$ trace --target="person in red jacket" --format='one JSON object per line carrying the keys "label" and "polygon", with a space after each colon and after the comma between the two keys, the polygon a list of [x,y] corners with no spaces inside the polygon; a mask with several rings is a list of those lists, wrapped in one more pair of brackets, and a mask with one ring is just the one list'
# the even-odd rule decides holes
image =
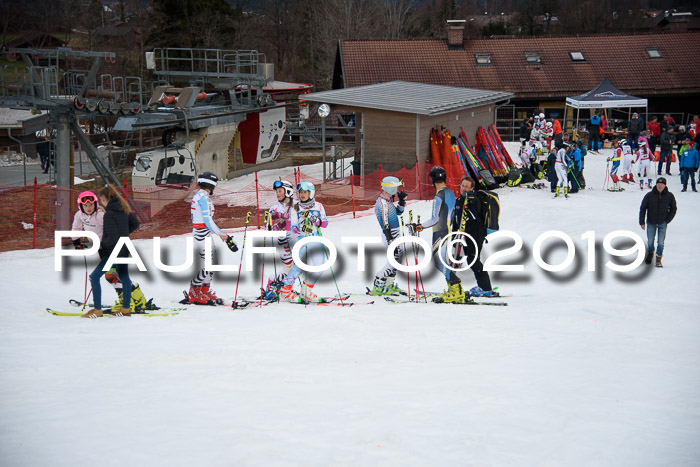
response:
{"label": "person in red jacket", "polygon": [[648,125],[649,148],[652,155],[652,157],[655,152],[656,148],[659,142],[659,138],[661,134],[661,127],[658,121],[658,117],[654,115]]}

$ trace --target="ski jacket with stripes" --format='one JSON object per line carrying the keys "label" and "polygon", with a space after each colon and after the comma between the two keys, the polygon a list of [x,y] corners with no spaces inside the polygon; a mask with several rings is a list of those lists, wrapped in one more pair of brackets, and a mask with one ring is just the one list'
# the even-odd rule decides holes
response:
{"label": "ski jacket with stripes", "polygon": [[206,234],[213,233],[219,235],[224,235],[224,233],[213,220],[215,209],[210,197],[208,193],[205,190],[201,189],[192,197],[191,208],[191,217],[193,229],[203,233],[203,229],[208,229]]}

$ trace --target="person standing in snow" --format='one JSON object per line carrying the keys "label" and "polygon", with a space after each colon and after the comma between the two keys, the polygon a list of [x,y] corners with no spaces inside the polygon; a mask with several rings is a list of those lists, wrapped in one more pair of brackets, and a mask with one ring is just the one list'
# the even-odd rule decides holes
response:
{"label": "person standing in snow", "polygon": [[647,185],[649,189],[653,189],[652,182],[651,155],[647,143],[640,140],[639,145],[640,147],[637,153],[637,157],[636,161],[638,168],[638,174],[640,187],[643,191],[644,188],[644,178],[647,178]]}
{"label": "person standing in snow", "polygon": [[666,185],[666,179],[663,177],[659,177],[656,182],[656,186],[648,193],[644,197],[641,204],[639,214],[639,223],[642,229],[647,231],[648,250],[645,259],[645,264],[651,264],[654,256],[654,245],[655,239],[657,240],[656,253],[656,267],[663,267],[662,260],[665,238],[668,224],[672,221],[676,214],[677,208],[675,197],[668,189]]}
{"label": "person standing in snow", "polygon": [[600,139],[600,134],[601,118],[599,114],[599,110],[595,110],[594,115],[590,116],[589,129],[589,145],[590,143],[589,151],[593,151],[597,152]]}
{"label": "person standing in snow", "polygon": [[[80,316],[84,318],[97,318],[103,316],[102,308],[100,279],[105,273],[103,269],[121,237],[128,237],[139,225],[138,219],[133,214],[128,204],[113,185],[109,185],[100,191],[99,196],[100,200],[106,207],[103,219],[103,230],[99,253],[101,259],[97,266],[89,276],[92,288],[94,308]],[[116,264],[115,268],[123,287],[123,308],[112,312],[113,316],[131,316],[131,296],[132,284],[128,272],[128,264]],[[124,245],[118,254],[119,259],[128,257],[128,251]]]}
{"label": "person standing in snow", "polygon": [[[299,239],[311,236],[321,236],[320,229],[328,227],[328,221],[323,205],[315,199],[315,187],[311,182],[305,181],[297,185],[299,200],[294,206],[290,216],[292,233],[298,235]],[[294,282],[305,272],[295,264],[283,281],[283,286],[280,290],[279,295],[280,299],[289,302],[298,302],[299,296],[304,300],[313,302],[318,300],[318,296],[313,291],[315,284],[320,277],[321,273],[306,273],[304,282],[301,287],[301,291],[298,295],[293,289]],[[302,247],[299,252],[300,257],[307,265],[320,265],[325,261],[325,250],[323,245],[317,242],[311,242]]]}
{"label": "person standing in snow", "polygon": [[277,296],[283,280],[291,270],[293,265],[291,250],[296,242],[296,234],[293,233],[291,227],[291,217],[294,213],[293,206],[293,198],[294,188],[292,184],[287,181],[279,180],[274,182],[273,187],[276,193],[277,201],[269,210],[270,230],[275,231],[284,231],[285,235],[275,240],[277,254],[280,258],[282,265],[279,271],[275,269],[269,278],[267,286],[264,292],[263,297],[268,300],[274,299]]}
{"label": "person standing in snow", "polygon": [[563,186],[564,195],[568,198],[569,189],[567,173],[572,165],[572,161],[570,156],[571,152],[571,147],[566,143],[562,143],[562,147],[556,152],[555,169],[557,177],[557,185],[555,191],[555,197],[559,197],[560,190]]}
{"label": "person standing in snow", "polygon": [[622,139],[620,143],[620,147],[622,154],[622,181],[626,183],[634,183],[635,181],[633,177],[633,170],[632,166],[635,159],[632,148],[626,139]]}
{"label": "person standing in snow", "polygon": [[695,173],[698,169],[700,162],[698,150],[694,146],[694,141],[689,137],[687,137],[684,145],[680,154],[680,162],[679,160],[681,174],[682,192],[687,192],[688,178],[690,178],[691,182],[692,191],[697,192],[695,180]]}
{"label": "person standing in snow", "polygon": [[641,133],[644,128],[644,122],[638,117],[638,113],[634,112],[632,118],[628,124],[628,137],[630,145],[633,150],[637,148],[637,141]]}
{"label": "person standing in snow", "polygon": [[467,265],[474,262],[470,268],[474,274],[477,285],[469,290],[469,295],[477,297],[489,297],[493,295],[493,291],[488,272],[484,270],[480,257],[481,250],[487,234],[484,217],[483,205],[479,195],[485,195],[475,190],[475,181],[470,177],[466,176],[461,179],[460,188],[461,197],[457,198],[453,214],[452,225],[453,232],[460,231],[464,214],[465,215],[464,232],[473,238],[475,243],[465,238],[466,246],[464,250]]}
{"label": "person standing in snow", "polygon": [[623,189],[620,185],[620,179],[618,175],[622,158],[622,151],[619,145],[619,141],[615,140],[613,144],[613,156],[607,159],[608,162],[612,162],[612,165],[610,169],[610,177],[614,184],[615,185],[607,190],[609,191],[623,191]]}
{"label": "person standing in snow", "polygon": [[666,163],[666,175],[672,175],[670,169],[673,158],[673,146],[676,141],[676,137],[673,126],[669,124],[664,132],[660,135],[660,156],[658,166],[657,175],[661,175],[664,161]]}
{"label": "person standing in snow", "polygon": [[215,305],[218,298],[211,287],[211,283],[214,275],[213,271],[206,270],[205,263],[206,253],[213,259],[216,249],[212,238],[211,249],[207,252],[205,241],[207,237],[218,235],[231,251],[236,252],[238,248],[233,238],[222,231],[217,225],[214,220],[215,207],[211,199],[214,190],[218,183],[218,178],[213,172],[204,172],[198,176],[197,181],[198,190],[193,197],[191,203],[191,214],[195,251],[199,253],[201,260],[201,267],[198,273],[192,278],[187,296],[187,303],[202,305]]}
{"label": "person standing in snow", "polygon": [[412,224],[413,232],[420,232],[427,227],[433,227],[432,244],[433,261],[436,267],[444,276],[449,289],[437,298],[441,301],[447,303],[461,303],[467,299],[460,280],[455,273],[442,262],[440,257],[447,260],[446,252],[448,247],[444,244],[440,249],[440,242],[451,232],[450,225],[456,203],[456,198],[453,192],[447,187],[445,168],[436,165],[429,171],[429,177],[436,191],[433,202],[432,215],[430,219],[420,224]]}
{"label": "person standing in snow", "polygon": [[[403,184],[397,177],[389,176],[383,178],[381,182],[381,191],[374,208],[376,217],[382,232],[382,242],[386,246],[401,235],[398,215],[403,214],[407,196],[406,191],[398,192],[398,188]],[[388,261],[375,275],[372,292],[374,296],[387,295],[396,295],[402,292],[395,282],[397,271]],[[399,245],[394,251],[394,258],[397,263],[401,262],[404,252],[404,245]],[[398,205],[394,206],[394,195],[399,197]]]}

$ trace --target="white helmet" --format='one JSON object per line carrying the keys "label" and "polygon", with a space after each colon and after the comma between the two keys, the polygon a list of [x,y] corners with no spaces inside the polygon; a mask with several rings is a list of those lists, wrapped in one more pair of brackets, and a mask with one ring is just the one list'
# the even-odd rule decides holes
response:
{"label": "white helmet", "polygon": [[540,119],[545,119],[545,115],[544,113],[540,113],[539,116]]}
{"label": "white helmet", "polygon": [[552,122],[547,122],[546,125],[547,128],[551,128],[553,126]]}
{"label": "white helmet", "polygon": [[639,146],[642,147],[643,147],[647,146],[647,142],[643,140],[639,142]]}
{"label": "white helmet", "polygon": [[284,190],[285,197],[289,198],[293,198],[294,188],[293,186],[290,182],[282,180],[282,181],[278,180],[274,182],[273,187],[275,190],[279,188],[283,188]]}
{"label": "white helmet", "polygon": [[309,201],[313,200],[315,195],[315,187],[313,183],[306,181],[302,182],[297,185],[297,191],[299,192],[303,191],[307,191],[310,193],[309,197]]}
{"label": "white helmet", "polygon": [[534,142],[534,147],[539,150],[542,149],[542,145],[539,141],[535,141],[537,142]]}
{"label": "white helmet", "polygon": [[535,121],[539,121],[540,120],[540,116],[538,115],[534,115],[534,119]]}
{"label": "white helmet", "polygon": [[620,139],[620,146],[623,146],[628,145],[628,141],[626,139],[622,139],[621,141]]}
{"label": "white helmet", "polygon": [[398,187],[402,185],[402,182],[396,177],[391,176],[387,176],[382,179],[381,184],[382,190],[388,194],[393,196],[397,193]]}

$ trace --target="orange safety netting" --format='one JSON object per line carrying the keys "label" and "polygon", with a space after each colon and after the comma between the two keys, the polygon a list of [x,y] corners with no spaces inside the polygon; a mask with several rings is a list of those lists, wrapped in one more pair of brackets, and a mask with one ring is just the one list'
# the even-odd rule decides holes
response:
{"label": "orange safety netting", "polygon": [[[81,189],[69,189],[43,184],[18,187],[0,187],[0,214],[3,220],[0,230],[0,251],[53,247],[55,230],[71,230],[72,221],[77,208],[77,197]],[[316,199],[323,203],[328,216],[354,217],[359,212],[368,210],[373,207],[380,192],[381,178],[391,175],[404,180],[404,191],[409,192],[409,199],[432,199],[435,193],[427,175],[432,165],[427,162],[395,172],[388,172],[381,168],[364,176],[354,175],[341,179],[323,181],[305,174],[300,168],[280,177],[295,184],[301,181],[310,181],[316,185]],[[195,185],[128,186],[126,195],[139,219],[141,227],[130,236],[135,239],[163,237],[191,232],[190,201],[197,189]],[[264,223],[264,212],[277,201],[273,188],[257,182],[257,175],[255,181],[235,191],[217,187],[212,198],[215,205],[215,220],[222,229],[232,229],[244,226],[247,212],[251,212],[250,227],[256,227]],[[448,176],[450,188],[455,189],[459,179],[456,174]]]}

